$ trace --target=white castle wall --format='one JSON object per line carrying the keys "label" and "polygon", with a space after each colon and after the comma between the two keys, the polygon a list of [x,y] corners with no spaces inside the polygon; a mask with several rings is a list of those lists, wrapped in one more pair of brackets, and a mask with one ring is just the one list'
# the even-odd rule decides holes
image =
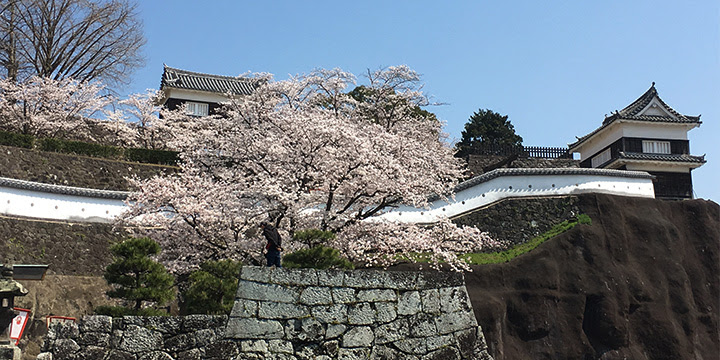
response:
{"label": "white castle wall", "polygon": [[385,220],[408,223],[432,223],[444,218],[452,218],[473,210],[484,207],[501,200],[508,198],[537,197],[569,195],[584,193],[603,193],[626,196],[654,198],[654,189],[651,176],[645,172],[593,169],[498,169],[467,181],[457,187],[454,199],[437,199],[431,202],[429,208],[420,208],[404,205],[380,215],[376,218]]}
{"label": "white castle wall", "polygon": [[[432,223],[447,217],[451,218],[507,198],[536,197],[570,195],[582,193],[606,193],[616,195],[654,198],[654,190],[651,176],[644,172],[598,169],[498,169],[469,180],[457,186],[454,199],[435,199],[427,209],[401,206],[376,217],[376,219],[411,223]],[[99,222],[109,222],[128,207],[124,202],[128,192],[89,189],[38,183],[5,178],[0,178],[0,214],[6,215],[59,220]]]}
{"label": "white castle wall", "polygon": [[6,215],[57,220],[98,222],[109,222],[126,209],[125,198],[128,192],[98,190],[45,184],[4,178],[0,178],[0,214]]}

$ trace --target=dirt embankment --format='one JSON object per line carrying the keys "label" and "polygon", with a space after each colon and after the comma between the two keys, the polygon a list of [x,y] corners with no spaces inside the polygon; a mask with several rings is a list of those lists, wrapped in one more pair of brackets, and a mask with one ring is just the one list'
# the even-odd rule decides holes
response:
{"label": "dirt embankment", "polygon": [[718,359],[720,344],[718,329],[720,313],[720,207],[714,202],[699,200],[673,202],[602,195],[584,195],[580,197],[580,209],[592,218],[593,224],[578,227],[549,241],[533,251],[505,264],[477,266],[465,277],[476,315],[485,333],[491,353],[496,360],[515,359]]}

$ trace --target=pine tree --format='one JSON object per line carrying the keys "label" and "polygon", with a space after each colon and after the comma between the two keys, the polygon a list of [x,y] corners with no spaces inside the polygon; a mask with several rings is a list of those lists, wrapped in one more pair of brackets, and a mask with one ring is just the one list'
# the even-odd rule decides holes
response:
{"label": "pine tree", "polygon": [[515,133],[514,127],[508,119],[508,115],[502,115],[491,110],[487,109],[480,109],[471,116],[462,133],[461,139],[456,146],[457,151],[456,156],[461,157],[477,153],[482,148],[494,147],[498,148],[503,147],[518,147],[522,145],[523,138]]}
{"label": "pine tree", "polygon": [[238,278],[242,263],[230,260],[221,260],[219,261],[208,261],[200,265],[200,270],[193,272],[190,276],[188,289],[183,293],[185,312],[189,314],[229,314],[233,307],[238,283]]}
{"label": "pine tree", "polygon": [[173,276],[159,263],[153,260],[149,256],[158,254],[161,248],[155,241],[146,238],[130,238],[120,243],[113,245],[110,250],[114,258],[114,262],[107,267],[104,276],[107,282],[115,288],[107,293],[109,297],[122,299],[133,305],[132,309],[135,313],[140,311],[144,302],[151,302],[162,305],[174,297]]}

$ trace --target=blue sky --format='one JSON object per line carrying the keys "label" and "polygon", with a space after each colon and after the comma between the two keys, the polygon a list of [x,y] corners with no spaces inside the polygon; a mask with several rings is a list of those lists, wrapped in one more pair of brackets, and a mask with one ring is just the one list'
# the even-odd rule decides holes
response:
{"label": "blue sky", "polygon": [[473,112],[484,107],[508,116],[526,145],[564,146],[601,125],[604,115],[629,105],[655,82],[660,97],[677,111],[690,115],[702,114],[702,126],[689,132],[692,154],[707,154],[708,163],[693,172],[696,196],[720,202],[720,4],[717,0],[697,1],[400,1],[215,1],[156,0],[140,2],[138,10],[145,23],[147,64],[131,75],[132,82],[120,93],[131,93],[158,88],[163,64],[193,71],[235,76],[248,71],[273,73],[279,80],[317,68],[340,68],[358,74],[385,66],[406,64],[423,75],[426,93],[446,105],[428,108],[444,121],[451,139],[459,139],[464,125]]}

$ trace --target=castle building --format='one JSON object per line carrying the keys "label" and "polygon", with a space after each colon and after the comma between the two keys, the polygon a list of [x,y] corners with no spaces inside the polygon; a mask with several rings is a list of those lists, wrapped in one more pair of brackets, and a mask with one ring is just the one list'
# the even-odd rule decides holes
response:
{"label": "castle building", "polygon": [[170,110],[174,110],[187,103],[187,111],[189,115],[206,116],[217,112],[223,102],[228,101],[228,96],[239,96],[251,94],[257,88],[257,82],[248,78],[225,76],[200,73],[169,67],[165,64],[160,87],[164,94],[160,103]]}
{"label": "castle building", "polygon": [[691,199],[693,195],[691,172],[705,163],[704,155],[700,156],[691,155],[687,133],[691,129],[701,126],[700,116],[683,115],[674,110],[660,98],[653,82],[652,86],[634,102],[621,110],[607,116],[600,127],[569,145],[569,151],[580,153],[580,167],[646,171],[655,177],[654,181],[655,197],[663,199]]}

